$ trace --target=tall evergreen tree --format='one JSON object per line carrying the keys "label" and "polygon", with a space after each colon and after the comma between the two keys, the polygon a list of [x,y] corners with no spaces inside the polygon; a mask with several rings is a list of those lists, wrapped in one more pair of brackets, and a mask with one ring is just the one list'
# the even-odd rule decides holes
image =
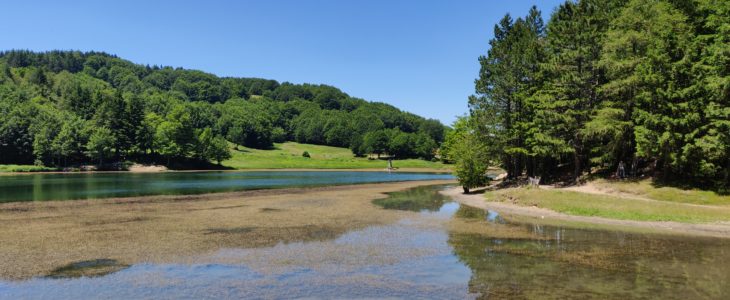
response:
{"label": "tall evergreen tree", "polygon": [[598,96],[598,88],[603,82],[603,73],[597,64],[601,54],[601,46],[610,21],[621,4],[621,0],[606,1],[602,0],[584,0],[576,2],[568,1],[561,5],[554,13],[547,27],[547,36],[546,43],[548,59],[541,67],[542,75],[545,80],[543,88],[533,95],[536,113],[534,127],[533,148],[537,155],[545,155],[558,160],[568,155],[572,156],[573,175],[576,180],[585,167],[589,146],[584,143],[584,137],[580,130],[589,119],[591,115],[600,104],[601,100]]}
{"label": "tall evergreen tree", "polygon": [[494,29],[494,37],[490,42],[491,47],[487,55],[479,58],[481,68],[479,77],[476,81],[476,95],[470,97],[469,102],[471,115],[478,126],[478,131],[484,139],[489,140],[489,146],[499,150],[503,167],[508,171],[508,177],[513,178],[521,174],[526,164],[526,159],[531,153],[526,144],[527,137],[532,119],[532,109],[528,100],[538,86],[536,78],[539,64],[543,56],[541,42],[544,31],[544,24],[538,10],[534,6],[525,19],[519,18],[513,22],[510,16],[506,15]]}
{"label": "tall evergreen tree", "polygon": [[664,0],[632,0],[613,23],[604,45],[604,54],[600,62],[607,72],[608,82],[600,88],[607,100],[585,131],[592,133],[602,133],[600,127],[607,127],[603,131],[610,134],[614,160],[630,160],[632,155],[656,162],[665,173],[681,169],[679,156],[687,134],[699,125],[700,118],[692,109],[690,68],[691,62],[687,50],[691,45],[691,29],[682,13]]}
{"label": "tall evergreen tree", "polygon": [[730,187],[730,2],[721,0],[698,0],[696,4],[695,21],[698,25],[695,45],[699,47],[693,68],[694,74],[696,79],[692,95],[695,100],[691,106],[696,112],[701,121],[687,136],[687,144],[682,148],[681,163],[687,165],[686,171],[708,184]]}

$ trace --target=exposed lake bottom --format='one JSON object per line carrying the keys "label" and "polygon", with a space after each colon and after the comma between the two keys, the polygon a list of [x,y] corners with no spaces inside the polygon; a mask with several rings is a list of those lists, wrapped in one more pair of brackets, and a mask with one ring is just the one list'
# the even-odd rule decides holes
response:
{"label": "exposed lake bottom", "polygon": [[[452,299],[472,298],[609,299],[657,298],[666,299],[726,299],[730,294],[730,240],[630,233],[607,230],[585,230],[542,225],[537,222],[514,222],[496,212],[462,206],[437,193],[443,186],[425,186],[392,193],[388,198],[367,201],[358,210],[360,214],[382,216],[371,219],[364,216],[344,230],[334,225],[342,217],[356,218],[335,202],[323,201],[329,196],[343,196],[323,193],[295,199],[304,215],[311,206],[343,211],[343,215],[329,215],[301,224],[281,227],[295,232],[301,238],[279,240],[270,244],[248,245],[234,241],[251,237],[261,227],[224,225],[197,234],[220,245],[160,260],[136,261],[101,257],[58,267],[47,274],[19,280],[0,281],[0,298],[14,299],[25,298],[102,298],[119,299],[142,298],[411,298]],[[255,209],[241,215],[276,214],[284,220],[298,214],[292,204],[271,202],[274,198],[267,198],[265,207],[278,210]],[[341,200],[351,206],[359,202]]]}

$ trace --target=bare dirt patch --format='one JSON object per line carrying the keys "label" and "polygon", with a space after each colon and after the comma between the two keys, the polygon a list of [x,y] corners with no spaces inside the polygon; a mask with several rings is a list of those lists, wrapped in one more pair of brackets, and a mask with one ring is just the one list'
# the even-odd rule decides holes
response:
{"label": "bare dirt patch", "polygon": [[152,165],[132,164],[128,169],[129,172],[145,173],[154,172],[163,172],[168,170],[168,168],[164,166],[160,165]]}

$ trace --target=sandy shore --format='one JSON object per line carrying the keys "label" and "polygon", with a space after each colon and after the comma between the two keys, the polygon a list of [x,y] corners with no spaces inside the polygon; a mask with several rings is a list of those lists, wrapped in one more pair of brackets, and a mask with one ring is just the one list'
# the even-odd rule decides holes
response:
{"label": "sandy shore", "polygon": [[122,264],[183,262],[193,257],[227,248],[244,248],[267,247],[282,243],[327,240],[335,238],[346,232],[375,225],[389,224],[403,217],[407,212],[382,209],[372,204],[373,199],[384,197],[383,193],[424,185],[453,183],[454,181],[421,181],[310,188],[294,188],[183,196],[158,196],[91,200],[0,203],[0,279],[24,279],[51,274],[56,269],[76,262],[101,259],[114,260]]}
{"label": "sandy shore", "polygon": [[553,221],[581,224],[593,224],[611,228],[634,228],[654,232],[716,237],[725,238],[730,238],[730,224],[721,223],[705,224],[693,224],[674,222],[636,221],[611,219],[599,217],[581,216],[570,215],[543,208],[517,205],[503,202],[489,202],[485,200],[484,195],[480,193],[468,194],[463,194],[461,187],[455,187],[442,191],[442,194],[446,195],[458,202],[462,204],[474,207],[496,211],[503,215],[511,215],[530,218],[534,220],[555,222]]}

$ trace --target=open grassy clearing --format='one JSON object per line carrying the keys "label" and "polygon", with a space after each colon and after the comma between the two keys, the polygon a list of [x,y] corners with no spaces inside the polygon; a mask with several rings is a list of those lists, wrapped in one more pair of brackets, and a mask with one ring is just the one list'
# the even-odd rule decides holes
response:
{"label": "open grassy clearing", "polygon": [[[336,147],[288,142],[283,143],[276,143],[274,149],[265,150],[243,147],[232,149],[232,158],[222,162],[222,166],[234,169],[383,169],[387,168],[387,161],[383,159],[369,159],[365,157],[355,157],[350,149]],[[446,172],[450,170],[450,166],[439,162],[435,162],[418,159],[405,159],[403,160],[393,160],[393,167],[401,169],[423,169],[423,171],[442,171]],[[0,165],[0,172],[27,172],[58,171],[58,169],[44,166],[24,165]],[[309,158],[301,156],[305,150],[310,154]]]}
{"label": "open grassy clearing", "polygon": [[730,221],[730,207],[724,206],[715,207],[691,205],[668,201],[645,201],[609,195],[600,195],[554,189],[511,188],[486,192],[485,196],[487,201],[506,202],[524,206],[536,206],[571,215],[601,217],[622,220],[647,221],[671,221],[689,223],[706,223],[722,221]]}
{"label": "open grassy clearing", "polygon": [[[223,166],[239,169],[385,169],[388,161],[359,157],[355,157],[349,149],[335,147],[287,142],[275,144],[275,149],[264,150],[241,147],[237,150],[232,150],[232,158],[223,162]],[[449,166],[439,162],[434,162],[417,159],[406,159],[404,160],[394,160],[392,165],[396,168],[420,168],[427,169],[448,170]],[[302,156],[305,150],[312,156],[308,158]]]}
{"label": "open grassy clearing", "polygon": [[656,185],[652,180],[648,179],[636,181],[611,181],[600,179],[592,182],[595,186],[608,192],[618,192],[661,201],[667,201],[685,203],[711,205],[726,205],[730,204],[730,195],[722,195],[712,191],[696,189],[685,189],[674,187]]}
{"label": "open grassy clearing", "polygon": [[53,171],[57,171],[57,169],[55,168],[47,167],[43,166],[27,165],[23,165],[5,164],[7,165],[0,164],[0,172],[34,172]]}

